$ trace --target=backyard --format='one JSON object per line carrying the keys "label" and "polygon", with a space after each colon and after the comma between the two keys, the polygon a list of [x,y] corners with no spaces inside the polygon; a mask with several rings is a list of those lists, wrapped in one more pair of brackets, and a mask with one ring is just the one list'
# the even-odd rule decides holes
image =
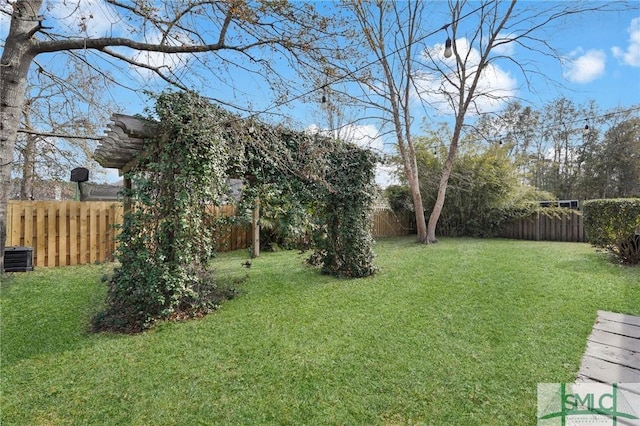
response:
{"label": "backyard", "polygon": [[303,263],[303,256],[294,251],[264,253],[245,269],[246,250],[221,254],[215,261],[219,282],[239,288],[241,294],[207,317],[181,322],[167,322],[138,335],[89,334],[89,318],[100,309],[106,290],[100,278],[111,271],[112,264],[52,268],[4,277],[1,285],[2,366],[1,423],[30,425],[89,424],[340,424],[535,425],[537,383],[574,381],[598,309],[640,315],[640,269],[614,265],[587,244],[473,239],[443,239],[432,247],[414,244],[415,237],[383,239],[374,246],[379,273],[368,278],[346,280],[321,275]]}

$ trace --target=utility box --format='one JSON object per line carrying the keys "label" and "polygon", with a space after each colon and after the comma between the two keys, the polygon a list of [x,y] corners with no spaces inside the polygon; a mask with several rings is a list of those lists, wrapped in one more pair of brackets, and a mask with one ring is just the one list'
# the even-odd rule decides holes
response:
{"label": "utility box", "polygon": [[4,255],[4,272],[22,272],[33,271],[33,247],[26,247],[14,246],[12,247],[6,247]]}

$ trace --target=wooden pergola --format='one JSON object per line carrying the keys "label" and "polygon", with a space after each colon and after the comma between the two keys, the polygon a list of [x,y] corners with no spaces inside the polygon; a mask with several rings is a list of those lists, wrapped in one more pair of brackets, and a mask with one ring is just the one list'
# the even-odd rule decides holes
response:
{"label": "wooden pergola", "polygon": [[95,160],[101,165],[106,168],[114,168],[120,170],[121,173],[128,171],[135,163],[136,156],[141,153],[144,147],[145,139],[155,136],[157,130],[158,124],[154,122],[137,117],[120,114],[112,114],[111,119],[112,123],[107,125],[108,129],[105,136],[101,141],[94,153]]}
{"label": "wooden pergola", "polygon": [[[131,179],[124,175],[136,165],[138,157],[145,149],[145,140],[156,137],[159,123],[138,117],[120,114],[112,114],[111,119],[112,123],[107,125],[108,129],[104,138],[100,142],[94,153],[94,158],[102,167],[116,169],[123,178],[124,189],[131,190]],[[252,218],[252,228],[253,256],[257,257],[259,253],[259,201],[256,200]],[[129,197],[124,197],[124,213],[131,210],[131,201]]]}
{"label": "wooden pergola", "polygon": [[[158,126],[157,123],[137,117],[120,114],[112,114],[111,119],[112,123],[107,125],[108,129],[105,136],[100,142],[94,153],[94,158],[102,167],[109,168],[118,169],[120,175],[122,176],[136,164],[137,158],[144,148],[145,140],[155,135]],[[131,201],[128,197],[124,197],[124,209],[125,213],[129,211],[131,207]],[[123,178],[123,184],[126,189],[131,189],[131,180],[125,176]]]}

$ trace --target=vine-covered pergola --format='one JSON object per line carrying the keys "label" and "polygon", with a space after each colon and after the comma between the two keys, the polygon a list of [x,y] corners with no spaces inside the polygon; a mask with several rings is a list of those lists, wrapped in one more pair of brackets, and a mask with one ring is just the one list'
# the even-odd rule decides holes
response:
{"label": "vine-covered pergola", "polygon": [[95,151],[94,158],[104,167],[119,169],[124,176],[126,201],[124,221],[117,255],[120,265],[110,279],[106,309],[93,320],[95,328],[101,330],[139,331],[152,325],[156,320],[173,316],[198,315],[215,309],[219,294],[210,265],[214,250],[217,221],[210,207],[228,201],[226,186],[229,178],[241,178],[244,184],[239,211],[252,211],[257,226],[258,199],[265,188],[277,187],[279,192],[295,199],[313,219],[312,241],[321,272],[343,277],[364,277],[373,273],[370,226],[370,214],[374,190],[375,154],[354,144],[265,124],[236,116],[191,92],[170,92],[157,96],[155,111],[146,118],[114,114],[106,136]]}

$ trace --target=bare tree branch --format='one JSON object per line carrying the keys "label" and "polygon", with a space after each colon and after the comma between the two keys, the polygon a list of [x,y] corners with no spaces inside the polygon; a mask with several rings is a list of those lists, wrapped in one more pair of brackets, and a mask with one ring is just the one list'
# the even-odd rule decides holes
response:
{"label": "bare tree branch", "polygon": [[21,133],[40,136],[45,137],[53,137],[65,139],[72,139],[95,140],[100,140],[104,139],[104,136],[96,136],[76,135],[64,134],[53,132],[46,132],[33,130],[29,129],[21,128],[17,131]]}

